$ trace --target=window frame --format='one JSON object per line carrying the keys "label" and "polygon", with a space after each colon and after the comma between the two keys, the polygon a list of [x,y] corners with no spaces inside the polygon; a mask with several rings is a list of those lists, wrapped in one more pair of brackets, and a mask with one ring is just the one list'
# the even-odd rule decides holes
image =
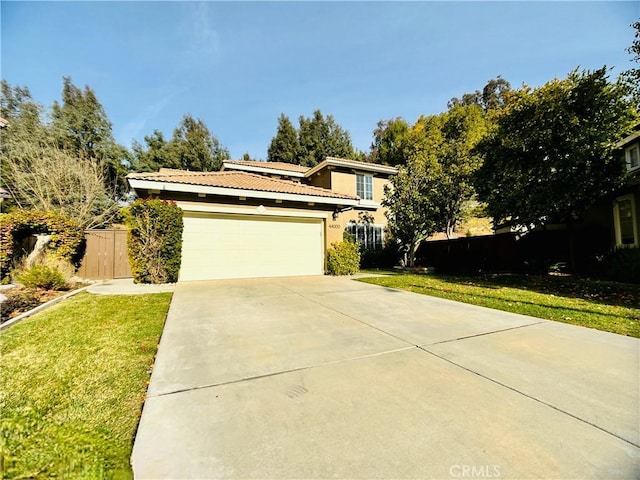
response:
{"label": "window frame", "polygon": [[[625,157],[627,169],[629,171],[634,171],[640,169],[640,145],[636,143],[630,146],[625,149]],[[632,163],[632,151],[636,150],[635,151],[636,164],[635,167]]]}
{"label": "window frame", "polygon": [[[350,221],[345,225],[345,231],[353,236],[356,242],[366,249],[379,250],[383,248],[384,242],[384,226],[379,224]],[[359,235],[361,231],[364,235]],[[369,229],[374,230],[376,231],[369,231]]]}
{"label": "window frame", "polygon": [[[616,198],[614,205],[614,216],[615,236],[616,246],[625,247],[637,247],[640,245],[638,231],[638,225],[636,213],[636,202],[635,195],[632,193]],[[622,232],[622,224],[620,216],[620,204],[627,201],[630,201],[631,213],[631,217],[633,237],[633,243],[623,243]]]}
{"label": "window frame", "polygon": [[[373,189],[373,175],[364,173],[356,173],[356,194],[362,199],[360,200],[372,201],[374,200]],[[359,191],[359,186],[361,182],[362,186],[362,196]],[[367,198],[367,192],[370,195]],[[362,182],[358,181],[362,178]],[[369,189],[366,188],[369,187]]]}

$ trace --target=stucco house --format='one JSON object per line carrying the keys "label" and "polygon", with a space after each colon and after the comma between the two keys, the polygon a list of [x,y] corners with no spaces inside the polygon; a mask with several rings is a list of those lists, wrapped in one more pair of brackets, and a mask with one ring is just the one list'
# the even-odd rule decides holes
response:
{"label": "stucco house", "polygon": [[382,245],[386,220],[381,202],[390,177],[398,171],[394,167],[329,157],[318,165],[311,167],[274,162],[244,161],[225,161],[220,172],[199,172],[165,169],[152,173],[132,173],[127,178],[130,186],[140,198],[153,197],[175,201],[184,212],[184,228],[180,280],[198,280],[324,274],[326,251],[332,243],[341,240],[345,231],[352,232],[360,243],[372,248]]}
{"label": "stucco house", "polygon": [[628,179],[624,187],[616,192],[613,204],[613,221],[615,246],[640,247],[640,130],[636,131],[622,140],[616,145],[623,150],[628,174]]}

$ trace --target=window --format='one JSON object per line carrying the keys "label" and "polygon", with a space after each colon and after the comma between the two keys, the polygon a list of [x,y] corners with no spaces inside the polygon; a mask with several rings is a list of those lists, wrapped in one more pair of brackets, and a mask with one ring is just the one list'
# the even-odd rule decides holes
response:
{"label": "window", "polygon": [[634,195],[626,195],[626,196],[618,198],[614,208],[614,215],[616,239],[617,245],[628,246],[638,246],[637,235],[637,229],[635,213]]}
{"label": "window", "polygon": [[373,200],[373,179],[372,175],[356,174],[356,193],[361,199],[366,200]]}
{"label": "window", "polygon": [[640,161],[639,148],[637,144],[633,146],[626,149],[626,153],[627,169],[631,171],[640,168]]}
{"label": "window", "polygon": [[353,235],[357,242],[361,244],[364,248],[371,249],[381,249],[383,245],[383,226],[364,223],[359,223],[351,222],[346,225],[346,230],[349,234]]}

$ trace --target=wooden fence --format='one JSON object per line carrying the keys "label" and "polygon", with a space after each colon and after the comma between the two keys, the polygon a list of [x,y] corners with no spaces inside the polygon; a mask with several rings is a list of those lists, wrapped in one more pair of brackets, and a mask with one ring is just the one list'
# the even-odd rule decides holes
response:
{"label": "wooden fence", "polygon": [[77,274],[80,277],[88,279],[104,279],[127,278],[132,277],[127,254],[127,230],[107,229],[105,230],[89,230],[85,231],[86,247],[84,256]]}

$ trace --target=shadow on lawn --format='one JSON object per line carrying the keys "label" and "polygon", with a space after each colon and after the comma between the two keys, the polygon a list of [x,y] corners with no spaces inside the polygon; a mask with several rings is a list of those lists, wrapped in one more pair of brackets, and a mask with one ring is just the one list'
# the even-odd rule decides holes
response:
{"label": "shadow on lawn", "polygon": [[562,276],[546,275],[534,276],[515,274],[448,275],[437,274],[433,276],[444,282],[493,289],[497,289],[503,287],[516,288],[559,297],[575,298],[601,304],[635,308],[640,308],[640,285],[619,283],[607,281],[594,280],[570,276]]}
{"label": "shadow on lawn", "polygon": [[[453,296],[465,296],[484,299],[489,302],[493,300],[515,304],[523,305],[560,311],[572,311],[578,314],[587,314],[616,318],[622,317],[634,321],[640,321],[640,314],[628,316],[622,313],[613,314],[600,311],[582,308],[576,308],[569,306],[557,305],[553,305],[546,303],[536,302],[525,300],[505,300],[503,296],[499,295],[484,295],[476,293],[464,293],[451,289],[446,289],[414,284],[408,286],[415,288],[415,293],[429,294],[430,291],[437,296],[437,292],[442,292],[447,293]],[[490,307],[492,308],[505,309],[497,305]],[[496,289],[500,287],[489,286],[489,288]],[[626,308],[624,305],[620,307]]]}

